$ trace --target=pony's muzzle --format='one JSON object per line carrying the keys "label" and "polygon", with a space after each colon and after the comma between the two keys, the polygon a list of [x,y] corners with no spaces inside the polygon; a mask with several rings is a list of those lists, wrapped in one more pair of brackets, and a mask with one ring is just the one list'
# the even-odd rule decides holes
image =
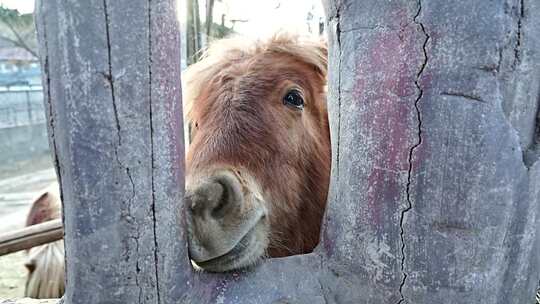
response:
{"label": "pony's muzzle", "polygon": [[198,179],[195,183],[187,183],[185,197],[189,255],[191,259],[200,265],[210,261],[214,262],[218,261],[235,264],[235,260],[242,259],[244,255],[248,253],[247,247],[256,240],[259,228],[255,228],[265,214],[264,209],[260,203],[253,200],[249,194],[249,191],[232,171],[225,170]]}

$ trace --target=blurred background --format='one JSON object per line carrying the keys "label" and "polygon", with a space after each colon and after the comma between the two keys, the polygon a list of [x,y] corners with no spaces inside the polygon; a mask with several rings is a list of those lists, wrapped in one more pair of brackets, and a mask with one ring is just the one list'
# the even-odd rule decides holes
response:
{"label": "blurred background", "polygon": [[[33,20],[34,0],[0,0],[0,233],[23,227],[31,204],[40,191],[56,180],[48,143],[41,80],[41,74],[35,29]],[[249,37],[264,37],[281,30],[302,34],[319,35],[324,34],[324,16],[321,0],[179,0],[177,4],[182,32],[182,69],[197,61],[201,50],[213,40],[230,35],[241,35]],[[0,257],[0,298],[23,297],[27,270],[24,266],[25,252],[22,251]]]}

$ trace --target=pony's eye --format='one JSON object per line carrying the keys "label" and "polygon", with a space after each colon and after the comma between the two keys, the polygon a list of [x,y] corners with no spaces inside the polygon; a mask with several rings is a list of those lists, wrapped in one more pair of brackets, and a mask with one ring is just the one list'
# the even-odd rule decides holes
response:
{"label": "pony's eye", "polygon": [[299,90],[293,89],[288,92],[283,98],[283,103],[288,106],[298,110],[302,110],[304,107],[304,100]]}

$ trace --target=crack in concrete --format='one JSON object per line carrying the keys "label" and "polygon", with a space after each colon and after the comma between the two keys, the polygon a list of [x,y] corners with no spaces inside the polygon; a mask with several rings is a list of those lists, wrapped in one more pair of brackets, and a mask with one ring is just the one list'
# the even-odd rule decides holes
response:
{"label": "crack in concrete", "polygon": [[[338,3],[336,7],[336,37],[339,51],[338,72],[337,96],[338,100],[338,113],[336,147],[336,176],[337,178],[336,185],[339,185],[340,173],[340,168],[339,164],[340,158],[340,150],[341,128],[341,76],[342,58],[343,52],[341,42],[341,28],[340,24],[341,8],[341,3]],[[341,197],[341,192],[338,192],[339,198]],[[341,202],[341,199],[337,200]]]}
{"label": "crack in concrete", "polygon": [[134,181],[130,172],[130,168],[128,167],[126,167],[126,175],[127,175],[130,182],[132,193],[130,200],[130,205],[131,207],[131,203],[134,201],[136,192],[135,190],[135,186]]}
{"label": "crack in concrete", "polygon": [[[114,115],[116,127],[117,128],[118,144],[116,148],[121,145],[122,140],[121,135],[121,127],[119,122],[118,111],[117,111],[114,81],[112,69],[112,64],[111,59],[112,61],[111,48],[110,37],[108,8],[107,4],[107,0],[103,0],[104,11],[105,23],[106,41],[107,45],[108,63],[108,74],[103,74],[106,79],[110,85],[111,89],[111,95]],[[116,149],[116,155],[118,152]]]}
{"label": "crack in concrete", "polygon": [[153,219],[154,255],[156,288],[157,302],[161,303],[159,276],[159,255],[158,253],[159,249],[157,235],[157,225],[156,206],[155,185],[154,176],[155,172],[154,137],[155,136],[153,123],[152,90],[152,68],[153,64],[152,39],[152,0],[148,0],[148,45],[149,49],[148,58],[149,86],[149,114],[150,126],[151,156],[151,182],[152,202],[151,206]]}
{"label": "crack in concrete", "polygon": [[[540,95],[536,98],[537,107],[534,124],[534,129],[531,140],[530,144],[522,150],[523,156],[523,162],[528,171],[537,163],[540,158]],[[515,50],[520,50],[516,54],[520,55],[521,50],[522,28],[522,20],[525,16],[525,9],[524,0],[520,0],[520,12],[518,21],[517,42]],[[519,57],[520,61],[521,63],[521,57]]]}
{"label": "crack in concrete", "polygon": [[[49,52],[47,40],[47,35],[44,23],[43,26],[43,32],[45,52],[44,65],[45,76],[47,92],[46,94],[47,98],[46,100],[48,107],[49,116],[50,136],[52,143],[54,151],[53,152],[53,160],[57,171],[58,179],[59,184],[61,185],[62,177],[61,179],[60,164],[58,154],[58,150],[56,141],[54,112],[53,110],[51,94],[51,85],[49,61]],[[62,216],[64,216],[64,212],[62,212]],[[60,188],[61,195],[62,192]],[[63,199],[60,200],[63,202]]]}
{"label": "crack in concrete", "polygon": [[498,48],[498,58],[495,70],[496,73],[499,73],[501,69],[501,67],[503,63],[503,53],[504,49],[502,48]]}
{"label": "crack in concrete", "polygon": [[537,110],[535,120],[535,128],[533,133],[531,142],[528,147],[523,150],[523,162],[527,169],[530,170],[540,158],[540,94],[537,98]]}
{"label": "crack in concrete", "polygon": [[106,37],[108,56],[108,73],[103,73],[103,75],[109,84],[111,88],[111,97],[116,128],[116,134],[118,138],[117,143],[114,147],[115,158],[120,167],[125,168],[126,174],[130,182],[132,190],[132,195],[128,203],[128,212],[131,216],[131,205],[135,196],[135,187],[134,183],[129,167],[125,166],[120,160],[119,155],[119,149],[122,145],[122,137],[121,133],[122,131],[119,119],[118,111],[116,101],[115,85],[114,80],[112,69],[112,61],[110,38],[108,9],[106,0],[103,0],[105,16],[105,25]]}
{"label": "crack in concrete", "polygon": [[[516,29],[511,31],[506,37],[502,46],[498,47],[498,61],[496,67],[496,73],[502,72],[504,77],[504,75],[516,69],[517,65],[521,62],[521,50],[523,34],[522,31],[522,20],[525,16],[524,0],[516,0],[519,6],[512,6],[511,9],[505,9],[505,13],[516,23]],[[510,53],[513,53],[512,58],[507,58]]]}
{"label": "crack in concrete", "polygon": [[[138,300],[138,303],[144,303],[141,301],[142,295],[142,289],[140,286],[141,286],[139,282],[139,275],[141,271],[139,264],[139,260],[137,255],[136,264],[136,270],[135,281],[137,286],[139,286]],[[135,238],[134,239],[136,243],[136,251],[138,254],[139,250],[139,244],[140,232],[138,226],[137,227],[137,237]]]}
{"label": "crack in concrete", "polygon": [[357,31],[366,30],[393,29],[392,27],[376,24],[377,25],[367,26],[357,26],[342,30],[341,29],[341,33],[345,33]]}
{"label": "crack in concrete", "polygon": [[[114,118],[116,127],[117,143],[114,147],[114,151],[116,160],[119,165],[124,168],[128,169],[120,162],[118,150],[121,145],[122,145],[121,126],[119,121],[119,117],[116,102],[115,85],[114,81],[112,64],[111,45],[110,41],[109,20],[107,1],[103,0],[105,23],[106,41],[107,45],[108,63],[108,69],[107,73],[102,73],[104,77],[109,84],[111,89],[111,97],[113,109]],[[133,179],[128,175],[131,181]]]}
{"label": "crack in concrete", "polygon": [[124,169],[130,183],[132,192],[130,197],[127,202],[127,210],[128,216],[126,217],[126,221],[136,227],[137,237],[130,237],[136,242],[136,255],[135,259],[136,265],[135,283],[139,290],[138,296],[140,304],[143,290],[139,282],[140,267],[139,266],[139,243],[140,231],[138,226],[136,223],[136,217],[132,216],[132,207],[135,196],[135,186],[133,178],[130,171],[130,168],[122,163],[119,156],[119,149],[122,145],[123,142],[121,132],[122,131],[119,119],[116,97],[115,86],[113,73],[110,34],[110,26],[108,10],[107,0],[103,0],[105,24],[105,30],[107,47],[108,61],[108,72],[103,74],[111,89],[111,97],[117,137],[117,143],[114,148],[115,159],[120,167]]}
{"label": "crack in concrete", "polygon": [[420,79],[428,62],[427,49],[426,50],[427,44],[430,38],[426,31],[423,23],[418,20],[422,10],[422,4],[421,0],[418,0],[418,10],[416,14],[413,18],[414,23],[419,26],[425,38],[423,42],[422,48],[424,59],[414,82],[418,91],[418,95],[414,103],[414,106],[416,111],[418,123],[418,142],[413,145],[409,151],[408,162],[409,166],[408,171],[406,189],[406,196],[407,204],[406,208],[401,211],[400,218],[400,230],[401,252],[402,257],[401,262],[402,280],[399,287],[399,293],[400,297],[398,304],[406,302],[403,291],[408,275],[405,270],[405,265],[406,261],[405,250],[406,244],[404,238],[405,231],[403,226],[406,213],[412,209],[411,193],[410,195],[412,181],[413,157],[414,152],[422,143],[422,126],[421,113],[418,105],[422,97],[424,92],[420,84]]}
{"label": "crack in concrete", "polygon": [[[65,201],[63,196],[62,185],[62,177],[57,145],[55,131],[56,125],[54,117],[51,94],[51,84],[49,60],[49,51],[47,33],[45,21],[41,22],[41,24],[43,35],[45,54],[43,61],[43,67],[45,79],[46,91],[46,101],[48,110],[49,118],[48,124],[50,128],[48,128],[53,150],[52,152],[54,165],[56,170],[59,187],[60,199],[62,210],[66,210],[64,204]],[[67,268],[68,266],[67,262],[68,252],[64,250],[64,264],[66,268],[65,275],[66,286],[69,286],[68,282],[69,280]],[[61,212],[62,223],[65,223],[65,212]],[[41,1],[41,11],[45,11],[44,4],[45,1]],[[63,235],[63,239],[66,239],[66,229],[64,229]]]}
{"label": "crack in concrete", "polygon": [[484,103],[488,103],[479,96],[470,93],[454,92],[448,91],[444,91],[439,94],[445,96],[447,96],[460,97],[477,102]]}
{"label": "crack in concrete", "polygon": [[522,31],[522,19],[524,16],[524,0],[520,0],[519,4],[520,4],[518,16],[517,25],[516,42],[514,48],[514,59],[513,66],[514,68],[519,64],[521,63],[521,59]]}

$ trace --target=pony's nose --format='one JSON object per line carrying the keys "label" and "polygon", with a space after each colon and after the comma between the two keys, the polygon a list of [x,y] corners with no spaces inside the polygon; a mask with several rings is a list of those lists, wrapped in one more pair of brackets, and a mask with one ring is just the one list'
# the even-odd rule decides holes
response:
{"label": "pony's nose", "polygon": [[229,174],[220,174],[198,185],[198,186],[191,190],[186,191],[186,202],[188,209],[192,217],[199,218],[198,220],[219,219],[225,216],[230,209],[242,199],[240,195],[240,186],[237,179]]}
{"label": "pony's nose", "polygon": [[188,246],[191,259],[197,262],[206,261],[225,254],[233,248],[242,236],[242,210],[245,209],[242,205],[244,200],[240,182],[232,172],[225,171],[207,178],[203,181],[199,181],[196,185],[187,185],[186,190],[185,202],[186,206],[188,235]]}

